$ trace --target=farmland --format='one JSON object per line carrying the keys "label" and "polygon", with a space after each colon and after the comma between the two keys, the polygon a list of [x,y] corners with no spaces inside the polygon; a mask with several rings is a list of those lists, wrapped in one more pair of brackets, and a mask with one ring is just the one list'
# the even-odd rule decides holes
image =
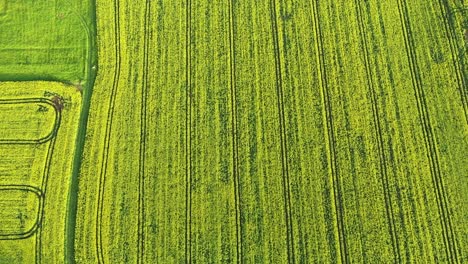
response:
{"label": "farmland", "polygon": [[[68,216],[68,197],[71,179],[71,168],[81,106],[81,98],[79,93],[69,86],[53,82],[1,82],[0,87],[0,117],[2,121],[0,143],[0,263],[54,263],[61,262],[65,253],[64,242],[66,238],[66,221],[61,221]],[[58,94],[61,99],[55,99]]]}
{"label": "farmland", "polygon": [[[62,28],[70,27],[73,40],[46,35],[41,41],[67,46],[68,52],[52,48],[31,57],[46,62],[33,67],[20,61],[23,53],[9,51],[24,39],[0,38],[0,63],[0,79],[23,82],[0,82],[0,200],[0,215],[0,246],[0,262],[153,263],[457,263],[468,262],[468,103],[467,76],[468,44],[464,35],[468,27],[463,1],[350,0],[174,1],[117,0],[89,2],[75,0],[73,12],[80,15],[61,25],[50,35],[63,36]],[[66,100],[63,110],[57,111],[56,93]],[[0,17],[14,11],[0,1]],[[69,66],[57,65],[45,59],[71,61]],[[46,169],[47,182],[38,173]],[[50,79],[67,83],[32,81]],[[61,11],[44,8],[56,16]]]}
{"label": "farmland", "polygon": [[48,1],[21,1],[1,0],[0,5],[0,263],[61,263],[73,253],[74,225],[77,191],[77,177],[84,133],[83,129],[89,105],[89,100],[93,79],[94,54],[92,40],[93,9],[91,2],[62,0]]}

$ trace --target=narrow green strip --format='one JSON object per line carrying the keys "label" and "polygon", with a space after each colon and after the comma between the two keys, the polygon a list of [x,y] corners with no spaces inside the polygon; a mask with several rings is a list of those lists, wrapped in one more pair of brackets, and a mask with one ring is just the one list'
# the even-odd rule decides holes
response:
{"label": "narrow green strip", "polygon": [[96,35],[96,5],[95,0],[89,0],[90,9],[89,7],[91,25],[86,26],[88,37],[88,55],[86,69],[86,81],[83,93],[82,108],[79,123],[78,131],[75,144],[75,151],[73,163],[73,166],[68,197],[68,201],[65,231],[65,250],[64,263],[75,263],[75,234],[77,207],[79,181],[78,179],[82,160],[82,156],[84,148],[89,112],[90,105],[93,88],[97,72],[97,58]]}

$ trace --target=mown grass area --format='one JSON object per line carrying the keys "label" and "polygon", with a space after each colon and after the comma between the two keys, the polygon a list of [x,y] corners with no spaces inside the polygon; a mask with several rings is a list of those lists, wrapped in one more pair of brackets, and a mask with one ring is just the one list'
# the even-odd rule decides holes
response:
{"label": "mown grass area", "polygon": [[83,82],[87,79],[86,72],[87,62],[86,58],[89,47],[88,32],[92,27],[91,18],[92,11],[90,10],[88,1],[74,0],[36,1],[31,0],[21,1],[2,0],[0,6],[0,80],[6,81],[17,80],[38,80],[61,81],[71,83]]}

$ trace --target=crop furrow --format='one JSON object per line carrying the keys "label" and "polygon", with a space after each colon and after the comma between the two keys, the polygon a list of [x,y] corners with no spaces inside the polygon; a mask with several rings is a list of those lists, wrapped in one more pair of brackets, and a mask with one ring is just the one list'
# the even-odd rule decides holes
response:
{"label": "crop furrow", "polygon": [[144,259],[144,235],[145,213],[145,197],[144,193],[145,183],[145,162],[147,122],[146,112],[148,92],[149,55],[150,51],[149,49],[150,35],[151,2],[150,0],[146,0],[144,30],[145,31],[144,38],[144,53],[142,86],[141,103],[141,115],[140,120],[141,124],[140,133],[140,162],[139,171],[138,210],[139,214],[138,223],[138,245],[137,249],[138,255],[137,262],[142,263]]}
{"label": "crop furrow", "polygon": [[242,241],[241,237],[242,231],[241,219],[240,198],[239,176],[238,165],[239,164],[238,157],[238,149],[237,106],[236,81],[235,68],[235,49],[234,36],[235,32],[234,25],[234,11],[233,0],[229,0],[229,20],[230,36],[229,34],[230,42],[230,84],[231,94],[232,128],[233,166],[233,176],[235,197],[236,219],[236,246],[237,262],[240,263],[242,262]]}
{"label": "crop furrow", "polygon": [[[44,217],[44,213],[46,199],[47,187],[47,178],[48,178],[51,165],[52,156],[54,151],[56,139],[54,136],[49,143],[49,145],[46,156],[46,163],[43,171],[43,175],[42,179],[41,188],[44,198],[40,208],[42,218]],[[42,238],[41,240],[42,234],[42,219],[38,219],[38,233],[36,237],[36,263],[42,263],[41,259],[42,257]],[[57,111],[59,119],[57,121],[58,125],[57,126],[57,131],[60,125],[61,114]]]}
{"label": "crop furrow", "polygon": [[340,259],[342,263],[349,263],[344,227],[343,210],[341,188],[337,171],[334,129],[332,111],[325,67],[325,63],[323,43],[322,34],[319,21],[318,7],[319,3],[318,0],[311,0],[311,4],[313,11],[314,31],[317,54],[316,60],[318,65],[319,73],[318,73],[322,99],[324,110],[324,117],[326,126],[325,128],[327,135],[327,140],[329,155],[330,168],[329,168],[333,186],[333,195],[336,217],[338,234]]}
{"label": "crop furrow", "polygon": [[103,154],[101,167],[101,171],[99,179],[98,194],[98,203],[96,215],[96,250],[98,263],[104,263],[104,253],[102,247],[102,231],[101,224],[104,205],[104,190],[107,171],[108,155],[112,130],[112,122],[116,98],[117,88],[120,76],[121,57],[120,56],[120,24],[119,11],[120,5],[118,0],[115,0],[114,5],[114,28],[115,50],[115,69],[109,104],[105,133]]}
{"label": "crop furrow", "polygon": [[191,140],[192,132],[192,98],[193,94],[191,80],[191,69],[192,65],[191,58],[191,19],[192,15],[191,8],[191,0],[187,0],[186,5],[186,75],[186,143],[186,212],[186,218],[185,227],[186,231],[185,238],[185,245],[186,263],[191,263],[191,231],[192,197],[191,183],[192,177],[191,178],[192,168],[192,159],[191,155],[192,151],[192,144]]}
{"label": "crop furrow", "polygon": [[401,258],[398,246],[398,237],[396,233],[390,192],[389,187],[388,171],[386,163],[386,158],[384,148],[384,142],[382,134],[381,123],[379,115],[379,111],[377,98],[375,88],[372,81],[374,78],[371,71],[369,57],[369,49],[367,43],[366,29],[364,28],[363,13],[361,3],[356,0],[355,3],[357,11],[357,15],[362,49],[363,50],[367,81],[367,85],[371,95],[371,99],[374,128],[376,134],[378,151],[380,166],[380,173],[382,180],[386,210],[387,220],[389,224],[389,232],[391,237],[392,247],[396,262],[401,263]]}
{"label": "crop furrow", "polygon": [[283,188],[285,203],[285,215],[287,227],[287,235],[288,259],[289,263],[295,263],[294,250],[294,240],[291,207],[291,197],[289,171],[287,159],[288,155],[288,151],[286,143],[286,132],[284,112],[283,84],[281,68],[281,63],[279,42],[277,18],[276,0],[272,0],[271,3],[272,28],[276,70],[276,79],[277,101],[280,126],[280,134],[283,176]]}
{"label": "crop furrow", "polygon": [[458,262],[457,252],[453,232],[450,215],[448,211],[448,202],[445,193],[442,178],[440,174],[440,167],[436,143],[433,134],[433,129],[431,125],[425,96],[419,71],[414,43],[412,35],[409,16],[405,0],[399,0],[398,5],[407,55],[412,77],[413,88],[415,92],[416,101],[427,151],[431,170],[433,184],[435,188],[435,193],[440,217],[440,221],[443,232],[443,240],[447,257],[451,262]]}

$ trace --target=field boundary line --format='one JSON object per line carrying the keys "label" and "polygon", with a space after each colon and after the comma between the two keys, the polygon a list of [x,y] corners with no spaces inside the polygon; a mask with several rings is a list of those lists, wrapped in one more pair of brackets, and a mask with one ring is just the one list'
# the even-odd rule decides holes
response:
{"label": "field boundary line", "polygon": [[146,144],[147,116],[146,112],[148,93],[148,82],[149,60],[149,53],[150,47],[149,43],[150,35],[150,31],[148,27],[150,25],[151,17],[151,0],[146,0],[144,28],[145,33],[144,36],[144,53],[142,87],[140,127],[140,161],[139,176],[138,209],[139,213],[138,220],[138,232],[137,263],[144,263],[144,255],[145,247],[144,240],[145,208],[145,178]]}
{"label": "field boundary line", "polygon": [[69,193],[67,197],[67,210],[65,230],[66,237],[64,245],[65,250],[64,259],[64,263],[75,263],[75,248],[76,226],[76,219],[78,203],[79,175],[81,170],[82,160],[82,156],[84,152],[84,148],[89,115],[89,111],[93,89],[96,78],[98,68],[97,61],[98,60],[96,44],[96,0],[90,0],[88,3],[88,11],[89,25],[85,20],[83,15],[79,14],[82,25],[86,32],[87,36],[87,51],[85,67],[85,76],[84,90],[82,96],[81,107],[81,111],[79,119],[75,142],[75,149],[70,182],[69,187]]}
{"label": "field boundary line", "polygon": [[288,263],[295,263],[294,248],[294,240],[292,218],[290,182],[288,163],[288,155],[286,128],[284,112],[283,82],[281,64],[281,57],[278,28],[276,0],[271,0],[271,8],[270,12],[271,16],[275,62],[276,80],[277,106],[279,115],[280,131],[281,151],[283,186],[283,194],[285,202],[285,218],[287,227],[286,231],[287,239],[287,243]]}
{"label": "field boundary line", "polygon": [[54,150],[55,149],[56,137],[54,137],[50,142],[48,147],[45,168],[44,166],[41,188],[43,195],[44,198],[41,209],[41,218],[39,221],[39,227],[38,232],[36,238],[36,263],[42,263],[41,259],[42,257],[41,253],[42,249],[42,241],[41,237],[42,233],[42,219],[46,213],[44,212],[45,208],[46,200],[47,188],[48,176],[49,178],[51,164]]}
{"label": "field boundary line", "polygon": [[98,187],[98,204],[96,214],[96,250],[98,263],[104,263],[104,255],[102,247],[102,230],[101,225],[104,202],[105,181],[107,173],[108,154],[110,146],[110,141],[112,130],[112,122],[116,98],[117,88],[120,76],[121,59],[120,50],[120,7],[119,0],[114,0],[114,23],[115,57],[115,69],[109,104],[109,108],[106,123],[104,143],[104,147],[101,166],[101,170]]}
{"label": "field boundary line", "polygon": [[191,65],[191,21],[192,15],[191,4],[191,0],[186,0],[186,40],[185,38],[186,44],[186,93],[186,150],[186,189],[186,218],[185,227],[186,231],[185,236],[185,247],[186,263],[192,263],[191,236],[192,232],[191,231],[192,197],[191,180],[192,182],[192,142],[191,138],[192,134],[192,95]]}
{"label": "field boundary line", "polygon": [[322,30],[320,24],[318,9],[319,4],[319,0],[311,0],[311,3],[313,14],[315,42],[317,53],[316,59],[319,66],[318,71],[321,93],[324,109],[325,128],[327,135],[327,143],[329,159],[329,172],[332,179],[333,197],[335,208],[338,237],[339,242],[338,247],[339,257],[342,263],[349,263],[346,237],[345,237],[342,195],[341,192],[341,186],[338,173],[337,172],[337,167],[333,118],[326,71],[322,34]]}
{"label": "field boundary line", "polygon": [[408,15],[407,4],[405,0],[398,0],[398,5],[402,27],[402,32],[404,36],[406,52],[411,73],[413,88],[415,92],[416,102],[422,127],[430,168],[432,178],[432,182],[435,188],[435,194],[440,218],[440,222],[442,229],[443,242],[445,246],[445,251],[448,259],[452,262],[459,263],[453,232],[450,215],[448,209],[448,202],[445,194],[443,182],[440,172],[440,166],[436,143],[433,133],[433,129],[431,124],[425,96],[416,56],[414,44],[412,37],[409,14]]}
{"label": "field boundary line", "polygon": [[235,57],[235,43],[234,38],[235,34],[234,15],[234,9],[233,0],[229,0],[229,26],[230,32],[229,36],[230,40],[230,46],[229,50],[230,54],[229,60],[230,64],[230,85],[231,95],[232,127],[232,135],[233,157],[233,176],[235,197],[234,197],[236,212],[236,246],[237,262],[240,263],[242,262],[242,226],[241,222],[240,195],[240,183],[238,167],[239,167],[238,154],[238,143],[237,110],[236,78]]}
{"label": "field boundary line", "polygon": [[399,244],[398,237],[395,228],[395,222],[393,214],[393,208],[389,186],[388,169],[386,163],[386,158],[380,118],[379,115],[379,111],[378,102],[375,89],[373,82],[374,76],[370,67],[371,64],[369,58],[369,49],[367,43],[366,29],[364,27],[363,13],[360,0],[355,0],[357,20],[358,20],[361,43],[362,50],[364,54],[364,59],[367,78],[367,85],[371,95],[371,99],[374,127],[376,135],[380,167],[380,174],[382,181],[386,211],[387,220],[389,224],[389,231],[391,238],[393,253],[396,258],[395,262],[401,263],[401,257],[398,246]]}

